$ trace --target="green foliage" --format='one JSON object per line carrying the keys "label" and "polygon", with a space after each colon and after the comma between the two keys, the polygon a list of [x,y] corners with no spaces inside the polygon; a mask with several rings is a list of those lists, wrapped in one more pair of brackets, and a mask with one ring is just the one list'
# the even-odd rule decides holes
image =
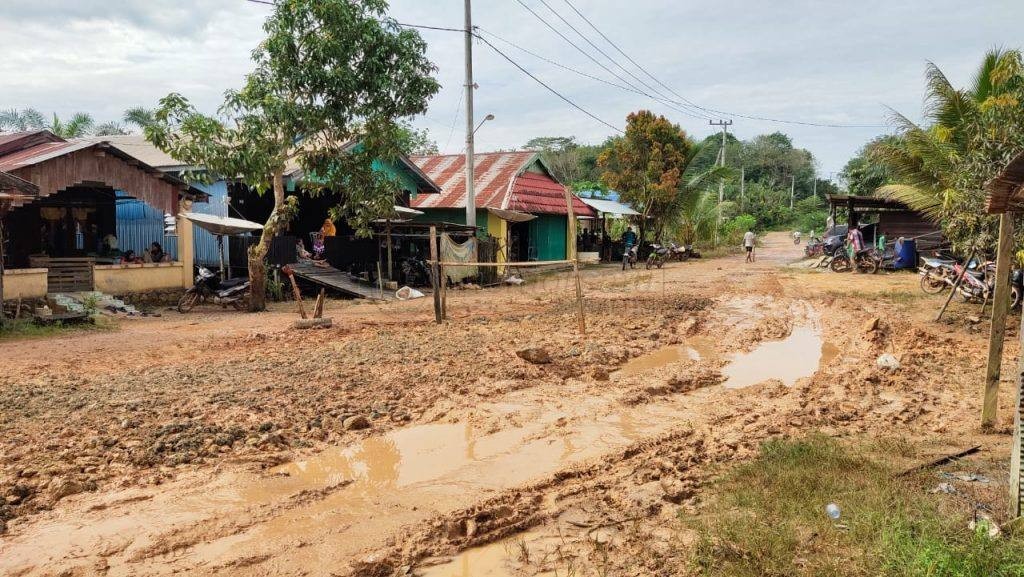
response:
{"label": "green foliage", "polygon": [[722,232],[723,244],[730,245],[738,245],[742,240],[744,233],[757,229],[757,221],[755,217],[749,214],[742,214],[733,217],[723,223]]}
{"label": "green foliage", "polygon": [[[702,575],[759,576],[871,575],[937,577],[979,577],[1020,575],[1024,570],[1024,541],[1019,535],[992,540],[966,529],[971,511],[950,506],[946,496],[927,493],[935,477],[925,472],[925,481],[893,479],[892,452],[905,453],[906,447],[885,448],[878,444],[874,450],[888,451],[881,459],[864,450],[854,450],[822,435],[799,440],[779,440],[766,443],[757,459],[732,471],[719,484],[719,501],[706,508],[714,513],[692,524],[700,536],[691,562]],[[834,501],[842,510],[842,530],[825,513],[825,506]]]}
{"label": "green foliage", "polygon": [[902,201],[940,223],[946,236],[957,249],[966,252],[976,248],[989,251],[995,244],[997,220],[985,213],[985,183],[994,176],[1018,153],[1024,149],[1024,66],[1020,50],[992,50],[986,54],[971,86],[961,89],[955,87],[937,66],[929,64],[926,70],[926,124],[920,126],[896,112],[893,117],[899,131],[897,138],[876,143],[870,147],[870,158],[888,167],[893,175],[892,182],[878,190],[882,195]]}
{"label": "green foliage", "polygon": [[887,135],[877,137],[869,142],[852,158],[846,164],[840,174],[840,178],[844,183],[848,194],[858,196],[874,196],[877,190],[881,187],[892,183],[894,176],[889,166],[875,158],[872,151],[877,147],[896,142],[896,137]]}
{"label": "green foliage", "polygon": [[439,149],[437,143],[430,138],[429,133],[426,129],[417,129],[407,122],[400,122],[397,130],[398,140],[397,145],[400,151],[407,155],[435,155],[439,153]]}
{"label": "green foliage", "polygon": [[384,0],[293,0],[275,3],[271,16],[264,22],[265,39],[253,53],[256,68],[246,76],[242,89],[228,91],[217,117],[201,113],[179,93],[164,97],[144,133],[151,142],[184,163],[205,167],[204,178],[227,175],[241,180],[259,192],[273,190],[275,203],[260,242],[249,250],[249,269],[253,290],[252,309],[264,308],[265,258],[272,240],[286,225],[284,173],[287,164],[296,163],[306,176],[301,188],[311,194],[329,190],[340,200],[331,212],[333,218],[345,218],[359,234],[369,235],[371,221],[389,212],[398,190],[395,182],[371,166],[375,159],[394,159],[401,151],[402,128],[397,121],[424,112],[429,99],[440,87],[432,76],[435,68],[425,56],[426,44],[416,31],[404,29],[386,14],[387,4]]}

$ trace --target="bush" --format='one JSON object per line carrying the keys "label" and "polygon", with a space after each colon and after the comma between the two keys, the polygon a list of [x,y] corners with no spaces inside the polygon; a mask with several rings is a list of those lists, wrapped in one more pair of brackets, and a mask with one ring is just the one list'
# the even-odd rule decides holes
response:
{"label": "bush", "polygon": [[727,245],[737,245],[741,243],[744,233],[755,228],[757,224],[756,218],[749,214],[743,214],[734,217],[723,224],[723,242]]}

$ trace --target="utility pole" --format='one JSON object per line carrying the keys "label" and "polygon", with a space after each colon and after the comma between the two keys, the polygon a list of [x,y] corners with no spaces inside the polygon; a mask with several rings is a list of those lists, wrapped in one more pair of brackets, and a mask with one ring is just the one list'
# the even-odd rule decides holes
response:
{"label": "utility pole", "polygon": [[[732,120],[709,121],[709,125],[716,126],[720,126],[722,131],[722,143],[720,153],[720,166],[725,167],[726,159],[726,154],[727,134],[728,126],[732,124]],[[715,233],[715,241],[716,247],[719,243],[719,232],[722,221],[722,205],[724,198],[724,178],[720,179],[719,188],[717,214]]]}
{"label": "utility pole", "polygon": [[789,208],[792,210],[794,208],[795,186],[795,176],[791,176],[791,195]]}
{"label": "utility pole", "polygon": [[472,44],[473,32],[471,12],[471,0],[464,0],[465,34],[465,82],[466,122],[466,159],[465,176],[466,198],[466,226],[476,226],[475,191],[474,182],[475,173],[474,166],[474,130],[473,93],[475,86],[473,80]]}
{"label": "utility pole", "polygon": [[740,197],[741,211],[745,209],[745,167],[741,166],[741,182]]}
{"label": "utility pole", "polygon": [[813,196],[816,200],[817,197],[816,194],[817,182],[817,178],[815,174],[813,177]]}

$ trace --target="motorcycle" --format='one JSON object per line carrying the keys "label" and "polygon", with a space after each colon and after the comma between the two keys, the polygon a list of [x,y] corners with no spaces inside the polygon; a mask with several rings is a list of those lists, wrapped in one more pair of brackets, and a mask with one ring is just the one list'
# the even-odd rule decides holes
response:
{"label": "motorcycle", "polygon": [[657,244],[651,244],[651,251],[648,256],[645,267],[648,271],[653,267],[661,268],[670,257],[670,249],[669,247]]}
{"label": "motorcycle", "polygon": [[877,271],[879,263],[873,253],[873,249],[870,248],[857,251],[852,260],[846,250],[838,250],[833,257],[828,267],[834,272],[846,272],[852,270],[856,267],[857,272],[869,274],[873,274]]}
{"label": "motorcycle", "polygon": [[219,275],[204,267],[198,266],[194,285],[186,291],[178,301],[177,310],[183,314],[189,312],[199,303],[209,301],[224,307],[230,305],[239,310],[243,310],[250,293],[250,283],[248,277],[222,280]]}
{"label": "motorcycle", "polygon": [[673,242],[669,242],[668,246],[670,253],[671,260],[683,262],[688,261],[693,253],[692,246],[685,245],[681,246],[676,244]]}
{"label": "motorcycle", "polygon": [[400,265],[403,280],[405,284],[411,287],[422,286],[426,286],[431,284],[431,274],[425,262],[416,258],[409,257],[401,260]]}
{"label": "motorcycle", "polygon": [[638,246],[634,245],[629,247],[623,252],[622,259],[622,270],[626,270],[627,265],[631,268],[634,268],[637,261],[638,250]]}
{"label": "motorcycle", "polygon": [[953,285],[954,281],[953,266],[957,262],[954,260],[935,257],[921,257],[921,265],[918,269],[919,275],[921,275],[920,286],[923,292],[930,295],[940,294]]}
{"label": "motorcycle", "polygon": [[956,277],[964,276],[957,290],[957,296],[965,302],[990,299],[994,292],[994,263],[988,262],[978,269],[965,268],[957,262],[953,267],[954,284]]}

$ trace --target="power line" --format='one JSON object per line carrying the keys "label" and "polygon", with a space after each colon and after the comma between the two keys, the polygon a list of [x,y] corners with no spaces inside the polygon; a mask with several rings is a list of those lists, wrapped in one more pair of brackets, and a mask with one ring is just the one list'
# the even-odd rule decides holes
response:
{"label": "power line", "polygon": [[[722,115],[779,123],[820,127],[841,128],[879,128],[886,127],[886,125],[821,123],[786,119],[782,119],[723,111],[699,105],[687,99],[673,89],[662,82],[627,54],[605,34],[588,18],[568,0],[563,0],[572,10],[619,53],[645,74],[684,102],[675,102],[682,106],[684,103],[704,111]],[[548,7],[558,15],[549,5]],[[540,0],[547,5],[546,1]]]}
{"label": "power line", "polygon": [[459,113],[460,111],[464,95],[461,91],[459,97],[456,107],[456,110],[451,123],[448,136],[443,149],[447,150],[454,133],[456,123],[459,117]]}
{"label": "power line", "polygon": [[[665,101],[672,102],[671,98],[666,95],[637,76],[599,47],[556,10],[545,0],[539,1],[553,14],[595,50],[633,79],[645,88],[657,95]],[[698,109],[691,103],[689,104],[675,103],[688,108],[695,116],[709,120],[712,118]]]}
{"label": "power line", "polygon": [[618,80],[634,89],[634,91],[660,103],[675,111],[694,118],[707,119],[708,117],[704,115],[699,115],[686,110],[682,110],[670,103],[636,88],[634,84],[609,68],[552,25],[522,0],[516,0],[519,4],[541,22],[545,26],[586,57],[608,73]]}
{"label": "power line", "polygon": [[621,129],[609,123],[582,107],[547,84],[531,73],[485,38],[479,35],[474,36],[526,75],[568,104],[598,122],[619,133],[624,133]]}

